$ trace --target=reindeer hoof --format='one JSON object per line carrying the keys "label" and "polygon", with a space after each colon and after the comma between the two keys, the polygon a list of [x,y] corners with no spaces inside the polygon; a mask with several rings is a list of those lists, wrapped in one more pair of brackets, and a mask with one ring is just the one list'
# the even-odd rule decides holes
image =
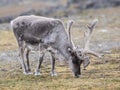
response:
{"label": "reindeer hoof", "polygon": [[50,74],[53,78],[53,76],[57,76],[57,73],[55,72],[50,72]]}
{"label": "reindeer hoof", "polygon": [[30,72],[22,72],[26,75],[32,75],[34,73]]}
{"label": "reindeer hoof", "polygon": [[35,72],[35,74],[33,75],[38,76],[42,74],[39,72]]}

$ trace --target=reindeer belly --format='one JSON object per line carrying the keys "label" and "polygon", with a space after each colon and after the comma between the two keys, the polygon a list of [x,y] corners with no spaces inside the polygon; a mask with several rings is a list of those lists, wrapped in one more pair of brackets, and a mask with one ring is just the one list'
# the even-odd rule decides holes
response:
{"label": "reindeer belly", "polygon": [[38,51],[42,52],[46,51],[47,47],[47,46],[40,44],[33,45],[28,43],[26,43],[26,47],[31,51],[34,52]]}
{"label": "reindeer belly", "polygon": [[32,51],[38,51],[42,49],[38,46],[40,45],[29,45],[31,44],[27,45],[27,48]]}

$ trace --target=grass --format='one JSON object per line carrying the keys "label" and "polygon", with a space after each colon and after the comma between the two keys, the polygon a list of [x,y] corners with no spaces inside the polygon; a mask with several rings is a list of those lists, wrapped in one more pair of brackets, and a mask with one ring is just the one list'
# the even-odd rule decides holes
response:
{"label": "grass", "polygon": [[[46,64],[46,62],[50,62],[48,61],[44,62],[41,69],[42,74],[41,76],[37,76],[31,75],[26,76],[22,73],[22,69],[20,69],[20,65],[19,61],[15,60],[1,60],[0,58],[0,90],[120,90],[120,48],[118,47],[115,47],[111,48],[111,53],[107,54],[100,60],[98,58],[92,57],[91,58],[91,62],[89,66],[88,65],[87,70],[82,70],[82,76],[79,78],[73,78],[72,73],[69,68],[68,66],[61,66],[57,60],[56,65],[56,70],[59,76],[55,77],[51,77],[49,74],[51,68],[50,64]],[[99,43],[104,42],[119,42],[120,39],[119,34],[120,30],[118,29],[119,27],[119,15],[116,11],[116,9],[119,13],[119,8],[112,8],[114,9],[109,9],[89,10],[80,14],[79,18],[78,15],[71,17],[77,22],[73,25],[72,29],[73,28],[72,34],[74,38],[73,39],[76,44],[82,44],[83,36],[83,30],[87,28],[82,26],[86,25],[89,22],[95,17],[97,17],[100,21],[92,37],[92,39],[91,43],[92,43],[96,44],[98,40]],[[0,53],[5,53],[5,52],[17,50],[17,44],[14,36],[12,31],[3,30],[5,31],[0,30]],[[36,66],[36,62],[35,61],[31,61],[31,68],[33,72]],[[99,32],[99,30],[104,29],[104,28],[110,30],[108,31],[110,32],[106,33]],[[99,14],[103,14],[103,16],[107,17],[105,22],[104,23],[104,18]],[[64,21],[66,22],[68,19],[65,18]],[[112,21],[115,23],[108,23]],[[76,20],[74,17],[77,17]],[[108,12],[108,13],[105,12],[109,11]],[[94,13],[97,12],[97,14]],[[111,14],[114,13],[114,15]],[[87,19],[90,18],[89,20]]]}
{"label": "grass", "polygon": [[17,44],[15,38],[13,34],[13,32],[9,31],[0,31],[0,52],[12,50],[16,50],[17,46]]}
{"label": "grass", "polygon": [[[120,55],[119,53],[116,48],[112,48],[113,53],[109,54],[106,54],[104,58],[101,60],[97,60],[97,58],[93,57],[91,59],[91,63],[88,67],[87,70],[82,70],[82,77],[78,78],[73,78],[72,74],[68,66],[61,67],[59,64],[59,62],[57,62],[56,69],[58,76],[56,77],[52,77],[49,75],[50,69],[51,68],[50,65],[47,65],[45,64],[46,62],[43,63],[42,68],[42,74],[41,76],[37,76],[31,75],[27,76],[23,75],[22,70],[18,67],[20,67],[20,63],[19,62],[15,60],[11,61],[5,61],[7,62],[1,60],[0,67],[0,90],[107,90],[105,89],[112,90],[119,90],[120,88]],[[1,52],[5,52],[11,50],[16,50],[17,46],[17,44],[16,42],[13,34],[12,31],[0,31],[0,35],[1,41],[0,46],[1,44],[0,51]],[[33,65],[32,63],[32,71],[34,71],[36,64],[35,66],[35,61]],[[4,39],[1,38],[4,36]],[[118,53],[114,53],[117,51]]]}
{"label": "grass", "polygon": [[[31,75],[27,76],[23,75],[22,70],[17,67],[18,64],[19,66],[19,62],[14,61],[16,60],[11,61],[7,64],[2,66],[1,64],[0,67],[5,68],[6,66],[8,70],[4,70],[0,71],[0,90],[62,90],[100,90],[119,90],[120,86],[120,63],[117,63],[118,60],[119,62],[120,55],[112,54],[108,54],[110,55],[106,55],[102,61],[95,61],[94,57],[93,60],[92,58],[93,62],[88,67],[86,71],[82,70],[82,77],[80,78],[73,78],[71,72],[67,66],[62,67],[58,65],[58,63],[57,62],[56,71],[58,72],[58,76],[56,77],[51,77],[49,74],[50,69],[50,65],[47,65],[47,67],[44,67],[44,62],[43,65],[42,70],[42,74],[41,76],[37,76]],[[107,58],[113,58],[106,62],[105,62]],[[113,64],[112,61],[113,63],[112,59],[116,60],[115,61]],[[17,64],[13,64],[12,63],[15,63]],[[96,63],[100,62],[99,63],[99,64]],[[114,56],[115,55],[117,56]]]}

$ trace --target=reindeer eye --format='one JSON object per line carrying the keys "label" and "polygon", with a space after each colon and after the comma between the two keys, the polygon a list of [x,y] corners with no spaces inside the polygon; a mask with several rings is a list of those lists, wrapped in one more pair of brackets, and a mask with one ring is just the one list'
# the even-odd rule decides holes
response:
{"label": "reindeer eye", "polygon": [[82,53],[80,52],[77,53],[79,54],[77,55],[82,56]]}
{"label": "reindeer eye", "polygon": [[82,56],[81,52],[79,55],[80,56]]}

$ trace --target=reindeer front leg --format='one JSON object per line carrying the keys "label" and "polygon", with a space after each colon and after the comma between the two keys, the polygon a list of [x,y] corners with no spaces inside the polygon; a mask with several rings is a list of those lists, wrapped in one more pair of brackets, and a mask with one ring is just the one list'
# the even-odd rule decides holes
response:
{"label": "reindeer front leg", "polygon": [[43,61],[43,56],[44,58],[45,53],[41,54],[40,55],[39,62],[36,70],[35,71],[35,76],[40,75],[40,71],[41,65]]}
{"label": "reindeer front leg", "polygon": [[52,69],[51,67],[51,73],[50,71],[51,76],[57,76],[57,73],[55,71],[55,54],[51,52],[51,65]]}

